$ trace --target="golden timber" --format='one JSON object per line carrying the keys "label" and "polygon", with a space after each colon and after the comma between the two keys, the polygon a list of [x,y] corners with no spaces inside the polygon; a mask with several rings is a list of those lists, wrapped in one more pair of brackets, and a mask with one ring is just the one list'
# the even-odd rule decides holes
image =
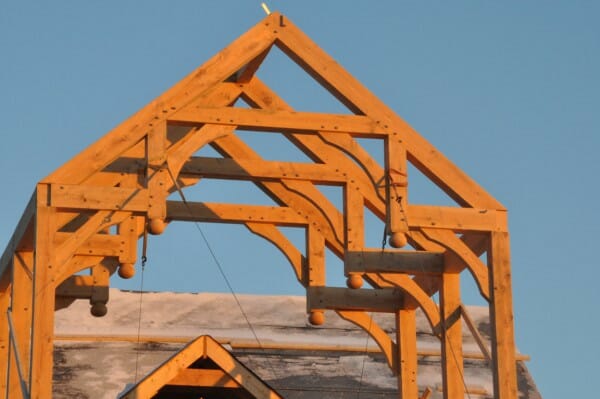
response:
{"label": "golden timber", "polygon": [[[274,12],[206,63],[42,181],[38,185],[0,260],[0,304],[1,310],[0,349],[4,362],[0,368],[0,397],[46,399],[52,396],[53,312],[80,298],[89,299],[93,315],[105,315],[111,274],[129,278],[135,273],[137,241],[146,229],[158,235],[173,221],[190,221],[238,223],[277,246],[288,259],[299,282],[307,288],[309,320],[315,324],[324,323],[323,309],[332,309],[370,333],[398,378],[400,398],[417,397],[415,309],[421,307],[440,339],[445,398],[455,399],[464,397],[460,275],[468,271],[490,306],[492,339],[491,360],[496,399],[516,399],[517,391],[507,215],[505,208],[350,75],[284,16]],[[349,115],[296,112],[254,74],[275,45],[349,109]],[[170,193],[201,182],[202,178],[250,180],[280,205],[271,207],[214,203],[166,201]],[[238,137],[235,131],[246,129],[283,134],[315,163],[276,162],[264,160]],[[409,162],[458,204],[444,207],[409,203]],[[391,249],[365,248],[364,212],[366,207],[384,222]],[[344,261],[348,288],[328,287],[325,278],[325,247]],[[395,313],[398,328],[395,339],[390,338],[369,315],[373,312]],[[382,166],[354,139],[367,137],[384,141],[385,161]],[[295,248],[278,227],[295,226],[307,229],[306,248]],[[317,189],[317,183],[343,187],[344,207],[340,210]],[[224,158],[195,157],[195,153],[208,144]],[[74,275],[87,268],[89,276]],[[439,291],[439,305],[431,298]],[[251,108],[235,107],[241,101]]]}
{"label": "golden timber", "polygon": [[242,364],[212,337],[204,335],[195,339],[128,390],[120,396],[120,399],[135,399],[159,397],[176,397],[179,387],[185,388],[185,395],[193,394],[197,397],[208,397],[211,393],[206,388],[215,389],[223,392],[224,397],[238,397],[263,399],[283,399],[282,397]]}

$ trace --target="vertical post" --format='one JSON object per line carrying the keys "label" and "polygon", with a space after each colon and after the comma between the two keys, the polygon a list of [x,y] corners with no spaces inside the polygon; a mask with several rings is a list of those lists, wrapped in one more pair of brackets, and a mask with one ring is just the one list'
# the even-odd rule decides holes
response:
{"label": "vertical post", "polygon": [[325,241],[323,236],[316,227],[309,225],[307,229],[307,264],[308,262],[306,276],[307,286],[324,286],[326,277],[325,272]]}
{"label": "vertical post", "polygon": [[11,284],[10,269],[7,268],[0,278],[0,398],[5,399],[8,385],[7,382],[9,363],[9,348],[10,344],[9,339],[9,329],[8,325],[7,312],[10,305],[11,289]]}
{"label": "vertical post", "polygon": [[[352,183],[348,183],[345,187],[344,196],[345,237],[345,257],[350,252],[363,250],[365,237],[364,228],[364,198],[360,192],[358,186]],[[355,289],[362,287],[363,283],[362,274],[354,273],[347,276],[347,287]]]}
{"label": "vertical post", "polygon": [[[305,274],[304,279],[306,287],[313,286],[324,286],[326,281],[325,266],[325,239],[318,229],[310,224],[307,229],[307,237],[306,241],[307,251],[307,264],[304,270],[303,274]],[[309,313],[309,322],[314,325],[322,325],[325,320],[324,311],[321,309],[310,309],[306,309]],[[307,306],[309,306],[310,301],[307,301]]]}
{"label": "vertical post", "polygon": [[449,399],[464,398],[465,391],[463,378],[464,374],[463,365],[462,332],[461,314],[460,279],[460,272],[455,272],[447,271],[442,274],[442,283],[440,293],[440,306],[442,329],[442,337],[441,341],[442,355],[442,368],[443,390],[444,399]]}
{"label": "vertical post", "polygon": [[397,248],[405,246],[408,243],[405,235],[408,231],[408,225],[406,218],[405,210],[407,207],[407,164],[406,151],[398,134],[394,132],[385,139],[385,154],[386,170],[387,176],[385,176],[386,186],[386,194],[387,202],[386,207],[387,215],[387,233],[391,235],[390,245]]}
{"label": "vertical post", "polygon": [[400,399],[414,399],[418,398],[417,370],[417,353],[416,330],[416,311],[413,309],[400,309],[396,314],[397,361],[396,362],[396,370],[398,377],[398,390]]}
{"label": "vertical post", "polygon": [[488,266],[490,270],[490,294],[491,298],[490,309],[490,319],[492,331],[492,362],[494,374],[494,397],[498,399],[517,399],[517,384],[512,299],[509,236],[507,232],[491,232],[491,241],[488,253]]}
{"label": "vertical post", "polygon": [[170,178],[168,170],[166,168],[166,143],[167,125],[165,121],[157,121],[156,123],[148,133],[146,141],[147,167],[147,181],[149,193],[148,218],[150,220],[149,231],[153,234],[161,234],[166,225],[164,221],[166,217],[166,199],[168,195],[168,186],[170,186]]}
{"label": "vertical post", "polygon": [[52,397],[53,342],[55,295],[55,285],[54,276],[56,272],[53,256],[53,247],[56,230],[55,225],[55,210],[48,205],[48,186],[44,184],[37,184],[37,207],[35,227],[35,252],[33,276],[33,290],[32,319],[29,386],[31,399],[47,399]]}
{"label": "vertical post", "polygon": [[363,250],[364,246],[364,199],[356,184],[348,183],[345,187],[345,193],[344,210],[346,237],[346,248],[350,251],[358,251]]}
{"label": "vertical post", "polygon": [[13,333],[16,339],[20,359],[24,359],[20,373],[13,369],[17,365],[14,360],[17,356],[12,356],[13,360],[11,367],[9,383],[9,397],[14,398],[21,397],[21,373],[23,378],[27,380],[29,373],[29,364],[26,360],[30,359],[31,329],[31,314],[33,293],[32,290],[32,279],[34,260],[34,256],[32,251],[17,251],[13,257],[12,294],[11,307],[14,329]]}

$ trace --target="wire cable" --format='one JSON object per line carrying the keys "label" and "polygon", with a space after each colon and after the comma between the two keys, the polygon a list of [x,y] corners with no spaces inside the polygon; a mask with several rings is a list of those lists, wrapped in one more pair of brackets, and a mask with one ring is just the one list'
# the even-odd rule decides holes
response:
{"label": "wire cable", "polygon": [[365,348],[362,361],[361,371],[358,389],[357,388],[356,394],[357,392],[357,399],[361,398],[360,397],[362,386],[364,375],[366,359],[368,356],[368,346],[370,339],[370,335],[373,319],[373,312],[371,312],[369,318],[369,326],[367,331],[365,344]]}
{"label": "wire cable", "polygon": [[[199,232],[218,270],[226,284],[236,303],[252,334],[263,354],[267,354],[253,326],[248,317],[225,272],[212,247],[200,225],[196,220],[194,224]],[[168,164],[166,162],[166,168],[173,183],[186,208],[191,216],[193,216],[193,211],[182,190]],[[274,379],[278,379],[275,369],[269,360],[267,360],[270,368],[273,375]]]}
{"label": "wire cable", "polygon": [[144,234],[144,247],[141,266],[141,276],[140,289],[139,308],[138,315],[137,338],[137,344],[135,366],[135,370],[134,385],[138,382],[139,356],[140,350],[141,325],[142,317],[143,293],[144,283],[144,274],[146,262],[147,261],[146,254],[146,250],[147,236],[148,235]]}

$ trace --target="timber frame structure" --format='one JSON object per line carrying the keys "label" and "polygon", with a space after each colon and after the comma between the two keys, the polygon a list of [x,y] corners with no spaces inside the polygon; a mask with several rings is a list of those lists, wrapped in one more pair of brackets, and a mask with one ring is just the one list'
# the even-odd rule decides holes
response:
{"label": "timber frame structure", "polygon": [[209,335],[203,335],[190,342],[183,348],[138,382],[120,395],[118,399],[139,399],[143,398],[166,399],[177,397],[188,397],[201,398],[208,397],[240,399],[283,399],[280,395],[240,362],[225,348]]}
{"label": "timber frame structure", "polygon": [[[306,288],[309,319],[313,324],[323,323],[323,309],[334,309],[341,317],[364,328],[377,343],[398,379],[399,398],[418,398],[415,310],[421,308],[441,342],[444,398],[464,398],[460,274],[468,271],[489,304],[492,338],[490,360],[494,376],[494,398],[517,399],[517,390],[507,213],[505,208],[357,81],[282,14],[272,13],[195,71],[36,185],[36,189],[0,261],[0,352],[0,397],[44,399],[52,397],[52,373],[54,312],[78,299],[89,299],[93,315],[105,315],[110,275],[116,272],[125,279],[134,275],[138,240],[147,232],[160,235],[171,221],[238,223],[277,246],[289,260],[298,281]],[[349,109],[350,114],[296,112],[254,74],[275,45]],[[202,178],[249,180],[274,199],[279,206],[189,202],[183,196],[184,188],[200,182]],[[236,129],[281,133],[314,162],[306,163],[265,161],[236,135]],[[456,202],[457,206],[430,206],[408,202],[409,162]],[[365,207],[384,222],[391,249],[365,248],[364,217]],[[328,287],[325,280],[325,248],[343,260],[348,288]],[[369,317],[372,312],[395,313],[397,329],[394,340]],[[381,166],[355,138],[376,138],[384,142],[385,161]],[[307,248],[295,248],[278,226],[305,227]],[[318,190],[317,184],[343,187],[343,209],[339,209]],[[220,153],[222,158],[197,157],[193,155],[207,144]],[[169,194],[180,192],[183,201],[168,200]],[[235,107],[237,101],[244,101],[250,108]],[[431,297],[439,292],[439,305]]]}

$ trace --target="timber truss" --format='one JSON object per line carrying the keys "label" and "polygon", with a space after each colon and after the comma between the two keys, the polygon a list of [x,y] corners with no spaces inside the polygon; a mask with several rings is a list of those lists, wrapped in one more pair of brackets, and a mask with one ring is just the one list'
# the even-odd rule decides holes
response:
{"label": "timber truss", "polygon": [[[147,232],[160,235],[171,221],[238,223],[277,246],[288,259],[299,282],[306,288],[309,319],[314,324],[324,323],[323,310],[330,309],[368,331],[384,353],[391,369],[397,374],[400,398],[418,398],[415,309],[421,308],[441,342],[444,398],[464,398],[460,274],[470,272],[482,295],[489,303],[492,335],[491,363],[494,373],[494,397],[504,399],[516,399],[516,373],[507,216],[505,208],[350,75],[284,16],[274,12],[206,63],[39,183],[1,259],[0,300],[1,314],[0,347],[0,397],[46,399],[52,396],[53,333],[54,311],[82,298],[89,299],[93,315],[105,315],[110,276],[115,272],[124,279],[134,275],[138,240]],[[347,114],[296,112],[254,74],[275,45],[351,111]],[[279,206],[171,201],[169,195],[201,182],[203,178],[249,180],[272,198]],[[265,161],[235,133],[242,130],[280,133],[308,156],[313,163]],[[409,203],[409,163],[442,189],[458,205],[443,207]],[[384,222],[391,249],[365,247],[364,221],[366,208]],[[348,288],[328,287],[325,280],[325,253],[326,247],[343,261]],[[369,316],[375,311],[395,314],[398,329],[393,339]],[[384,142],[385,161],[380,165],[355,138],[374,138]],[[287,239],[280,226],[304,227],[307,235],[306,248],[297,248]],[[343,187],[343,209],[339,209],[317,188],[317,184]],[[223,156],[216,158],[194,156],[205,145],[213,148]],[[431,298],[439,293],[439,305]],[[234,106],[244,101],[249,107]]]}

